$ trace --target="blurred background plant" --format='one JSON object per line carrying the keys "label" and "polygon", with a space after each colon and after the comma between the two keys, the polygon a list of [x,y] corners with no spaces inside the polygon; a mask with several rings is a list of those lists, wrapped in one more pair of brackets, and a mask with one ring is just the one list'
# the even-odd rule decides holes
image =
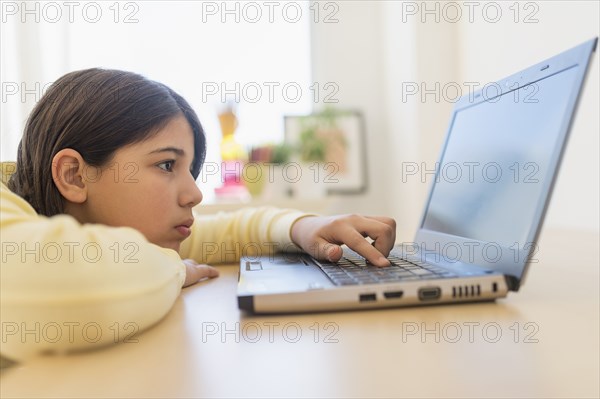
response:
{"label": "blurred background plant", "polygon": [[333,135],[330,133],[339,130],[336,122],[338,117],[346,114],[346,112],[329,107],[318,113],[301,117],[299,121],[301,129],[295,149],[298,154],[300,160],[304,162],[324,162],[328,160],[328,151],[332,144],[332,140],[338,140],[340,145],[346,146],[342,135]]}
{"label": "blurred background plant", "polygon": [[308,162],[314,161],[317,162],[325,162],[327,143],[322,138],[317,135],[317,130],[316,126],[305,126],[300,134],[297,149],[301,161]]}
{"label": "blurred background plant", "polygon": [[[291,182],[279,178],[284,175],[293,183],[293,189],[281,187],[281,191],[288,193],[295,191],[315,191],[317,186],[322,182],[322,175],[325,171],[323,166],[314,165],[317,163],[324,164],[328,162],[335,162],[338,171],[344,171],[346,144],[344,133],[337,124],[338,118],[348,112],[331,108],[327,108],[321,112],[304,116],[292,117],[295,121],[297,128],[296,133],[283,142],[275,144],[267,144],[252,148],[249,152],[249,164],[245,167],[249,170],[245,175],[246,185],[254,197],[261,196],[268,180],[270,186],[283,186]],[[292,172],[298,171],[299,175],[311,185],[311,190],[301,186],[300,182]],[[296,165],[286,165],[291,162],[296,162]],[[251,172],[249,168],[254,168]]]}
{"label": "blurred background plant", "polygon": [[261,146],[255,147],[250,150],[249,162],[253,163],[263,163],[284,164],[290,161],[293,151],[293,147],[285,143],[280,143],[278,144],[268,144]]}

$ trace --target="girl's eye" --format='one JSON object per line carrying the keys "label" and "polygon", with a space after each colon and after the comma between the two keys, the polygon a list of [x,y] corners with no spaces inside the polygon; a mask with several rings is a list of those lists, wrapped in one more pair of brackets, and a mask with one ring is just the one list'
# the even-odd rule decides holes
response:
{"label": "girl's eye", "polygon": [[170,160],[168,161],[162,162],[157,165],[160,168],[168,172],[172,172],[175,161],[174,160]]}

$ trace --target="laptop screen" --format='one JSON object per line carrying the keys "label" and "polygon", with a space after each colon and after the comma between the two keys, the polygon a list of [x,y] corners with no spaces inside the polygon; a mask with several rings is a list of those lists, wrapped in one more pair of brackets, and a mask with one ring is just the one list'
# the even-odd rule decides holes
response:
{"label": "laptop screen", "polygon": [[[578,73],[579,66],[574,66],[530,84],[494,97],[489,97],[456,111],[441,160],[437,167],[436,179],[421,228],[482,241],[493,242],[507,248],[516,243],[524,243],[530,235],[530,229],[535,227],[534,219],[545,189],[552,179],[554,168],[551,161],[560,143],[563,128],[562,124]],[[494,89],[490,86],[488,91],[491,95]],[[481,98],[487,93],[483,89]]]}

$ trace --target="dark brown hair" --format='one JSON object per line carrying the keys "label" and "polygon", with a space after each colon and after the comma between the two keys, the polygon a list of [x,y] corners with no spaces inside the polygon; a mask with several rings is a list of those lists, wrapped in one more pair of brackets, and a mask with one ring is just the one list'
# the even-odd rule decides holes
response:
{"label": "dark brown hair", "polygon": [[28,118],[18,150],[16,170],[9,182],[9,188],[29,202],[38,213],[48,216],[63,213],[64,207],[63,198],[52,179],[51,162],[56,153],[65,148],[77,150],[89,165],[101,168],[109,162],[117,150],[125,146],[145,140],[157,132],[176,116],[183,115],[191,126],[194,136],[194,159],[192,167],[193,176],[197,178],[205,158],[206,148],[204,132],[197,116],[186,100],[165,85],[130,72],[95,68],[68,73],[56,81],[41,98]]}

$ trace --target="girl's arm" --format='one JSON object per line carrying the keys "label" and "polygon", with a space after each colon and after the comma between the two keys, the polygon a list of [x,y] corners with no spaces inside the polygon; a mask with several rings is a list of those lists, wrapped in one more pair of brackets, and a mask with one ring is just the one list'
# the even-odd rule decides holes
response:
{"label": "girl's arm", "polygon": [[249,255],[267,255],[275,251],[296,251],[300,248],[293,243],[291,236],[291,227],[297,220],[310,215],[294,210],[263,207],[259,208],[247,208],[232,212],[222,212],[212,215],[196,215],[191,236],[183,242],[179,252],[182,258],[191,258],[200,263],[216,264],[237,262],[242,253]]}
{"label": "girl's arm", "polygon": [[157,322],[170,310],[185,280],[186,270],[184,263],[175,251],[150,244],[139,232],[131,228],[117,228],[91,224],[81,225],[71,216],[61,215],[49,218],[38,215],[28,203],[0,183],[0,197],[1,253],[0,280],[2,340],[2,356],[15,360],[21,360],[42,352],[58,352],[99,346],[128,339],[135,339],[138,332]]}
{"label": "girl's arm", "polygon": [[230,213],[220,213],[216,215],[198,217],[192,228],[192,236],[182,243],[180,253],[183,258],[189,257],[201,263],[216,263],[237,262],[241,254],[252,256],[267,256],[274,252],[289,252],[301,249],[319,259],[337,261],[342,257],[341,245],[345,244],[377,266],[389,266],[389,262],[386,258],[394,245],[396,224],[393,219],[387,217],[352,215],[322,216],[308,215],[297,211],[266,208],[245,209]]}

